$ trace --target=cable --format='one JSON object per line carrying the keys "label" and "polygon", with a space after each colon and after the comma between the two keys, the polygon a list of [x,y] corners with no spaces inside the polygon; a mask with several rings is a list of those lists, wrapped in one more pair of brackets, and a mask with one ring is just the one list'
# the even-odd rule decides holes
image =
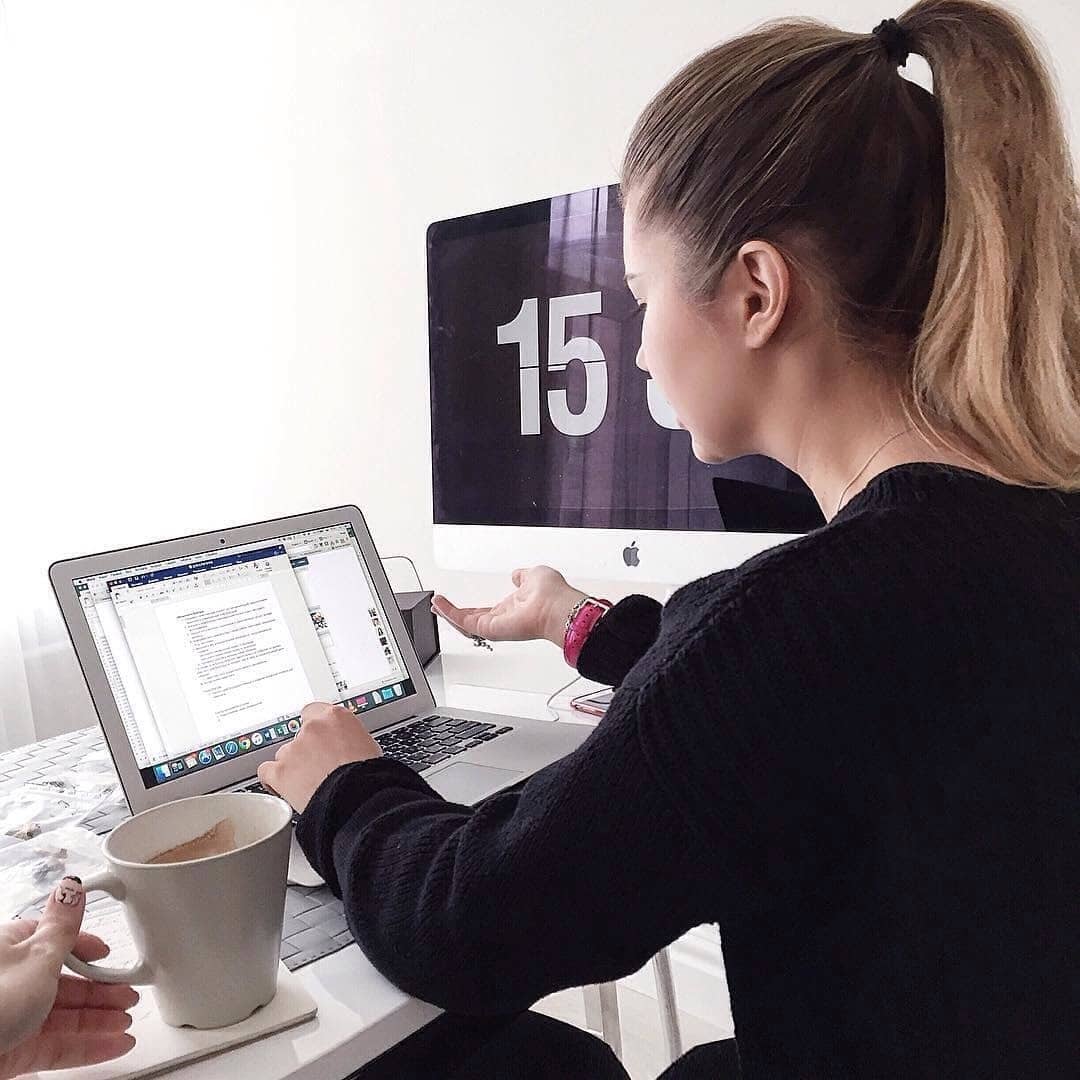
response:
{"label": "cable", "polygon": [[567,690],[583,678],[581,675],[576,675],[573,679],[553,692],[547,699],[545,703],[545,707],[553,716],[556,722],[562,719],[557,710],[553,709],[551,703],[557,696]]}
{"label": "cable", "polygon": [[403,560],[409,563],[417,582],[420,591],[426,591],[416,566],[411,557],[404,555],[393,555],[380,558],[384,564],[389,561],[396,560]]}

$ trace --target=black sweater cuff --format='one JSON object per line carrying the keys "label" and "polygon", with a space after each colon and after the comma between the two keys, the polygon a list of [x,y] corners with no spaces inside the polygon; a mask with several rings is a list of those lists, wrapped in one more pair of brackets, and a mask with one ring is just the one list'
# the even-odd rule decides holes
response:
{"label": "black sweater cuff", "polygon": [[634,593],[612,607],[595,626],[587,638],[579,656],[577,668],[581,675],[593,681],[616,687],[655,641],[659,633],[662,607],[655,599]]}
{"label": "black sweater cuff", "polygon": [[418,793],[438,799],[442,799],[421,777],[406,765],[385,757],[349,763],[337,767],[318,787],[296,823],[296,837],[311,866],[323,879],[337,897],[341,898],[341,889],[334,864],[333,845],[339,829],[364,803],[377,794],[390,791]]}

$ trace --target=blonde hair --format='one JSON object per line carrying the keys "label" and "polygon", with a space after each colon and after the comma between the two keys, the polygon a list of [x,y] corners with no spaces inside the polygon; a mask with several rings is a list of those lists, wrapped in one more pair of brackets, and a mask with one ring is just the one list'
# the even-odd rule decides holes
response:
{"label": "blonde hair", "polygon": [[904,408],[924,436],[982,461],[1004,480],[1025,485],[1080,490],[1080,228],[1071,159],[1051,78],[1031,38],[1014,15],[981,0],[921,0],[896,20],[902,39],[931,66],[934,94],[898,75],[895,51],[876,35],[849,33],[805,19],[775,22],[705,52],[680,71],[643,111],[629,140],[622,171],[623,189],[642,225],[664,227],[679,241],[683,281],[692,297],[712,296],[733,254],[749,238],[767,239],[824,284],[839,328],[864,346],[872,362],[900,366]]}

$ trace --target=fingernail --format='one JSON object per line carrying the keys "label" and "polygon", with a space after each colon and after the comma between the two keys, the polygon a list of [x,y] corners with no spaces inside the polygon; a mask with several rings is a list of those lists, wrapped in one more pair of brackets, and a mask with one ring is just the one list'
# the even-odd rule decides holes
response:
{"label": "fingernail", "polygon": [[84,897],[84,891],[81,879],[72,876],[63,878],[56,887],[54,897],[58,903],[68,906],[78,905]]}

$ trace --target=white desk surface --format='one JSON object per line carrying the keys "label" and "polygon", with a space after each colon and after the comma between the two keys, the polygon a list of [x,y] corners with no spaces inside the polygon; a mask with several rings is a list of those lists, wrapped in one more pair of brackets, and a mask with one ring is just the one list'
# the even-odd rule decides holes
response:
{"label": "white desk surface", "polygon": [[[213,1058],[185,1066],[166,1075],[182,1080],[219,1080],[225,1071],[234,1076],[257,1076],[266,1080],[341,1080],[435,1018],[441,1011],[398,990],[376,971],[357,946],[350,945],[301,969],[296,974],[319,1005],[315,1020]],[[544,704],[548,696],[573,676],[554,647],[545,643],[499,643],[490,651],[473,646],[444,625],[440,627],[443,653],[427,670],[438,704],[554,720]],[[583,679],[552,702],[562,720],[590,723],[589,718],[568,708],[569,698],[597,686]],[[508,682],[522,689],[504,689]]]}

